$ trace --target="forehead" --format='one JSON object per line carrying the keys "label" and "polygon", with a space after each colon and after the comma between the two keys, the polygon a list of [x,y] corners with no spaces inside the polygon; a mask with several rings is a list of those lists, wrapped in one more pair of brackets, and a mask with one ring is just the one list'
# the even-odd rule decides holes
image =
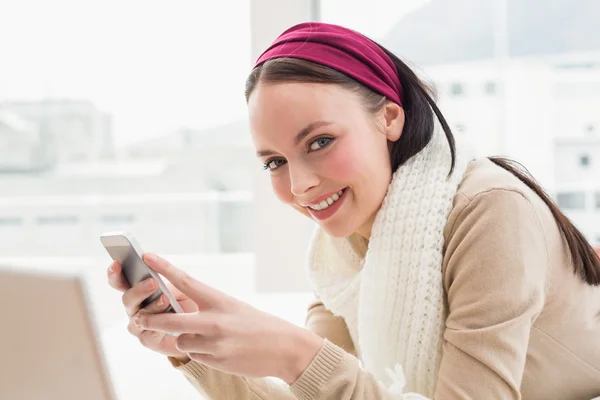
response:
{"label": "forehead", "polygon": [[255,141],[267,139],[272,132],[280,136],[285,133],[293,135],[310,123],[321,120],[336,122],[347,119],[357,112],[356,108],[360,107],[360,103],[354,93],[338,85],[329,84],[295,83],[265,84],[260,83],[248,99],[248,107],[251,131]]}

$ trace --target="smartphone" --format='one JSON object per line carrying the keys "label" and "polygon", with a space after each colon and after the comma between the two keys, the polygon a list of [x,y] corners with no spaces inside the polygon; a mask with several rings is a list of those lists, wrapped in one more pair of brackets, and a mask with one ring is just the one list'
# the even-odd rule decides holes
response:
{"label": "smartphone", "polygon": [[129,285],[134,286],[143,281],[152,277],[157,281],[159,287],[156,292],[146,299],[141,304],[141,308],[145,307],[164,294],[167,296],[170,304],[164,312],[178,313],[182,313],[183,311],[174,297],[169,291],[160,276],[146,265],[142,258],[143,252],[140,246],[131,234],[119,231],[102,234],[100,238],[103,245],[114,261],[118,261],[122,267],[122,273]]}

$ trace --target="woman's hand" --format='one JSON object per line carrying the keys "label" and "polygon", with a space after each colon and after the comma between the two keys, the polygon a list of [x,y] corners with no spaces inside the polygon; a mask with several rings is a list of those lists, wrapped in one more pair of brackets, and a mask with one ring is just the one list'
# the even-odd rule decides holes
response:
{"label": "woman's hand", "polygon": [[[128,331],[140,341],[142,345],[161,354],[174,357],[184,362],[190,361],[185,353],[178,350],[176,344],[178,338],[166,335],[162,332],[144,330],[133,324],[132,318],[139,314],[155,314],[164,312],[169,305],[168,299],[164,294],[153,302],[140,310],[141,303],[158,289],[158,283],[152,278],[138,284],[131,288],[125,279],[121,272],[121,266],[118,262],[114,262],[108,269],[108,283],[114,288],[123,293],[122,300],[130,320],[128,327]],[[185,312],[194,312],[198,311],[197,305],[185,295],[168,283],[167,284],[168,288]]]}
{"label": "woman's hand", "polygon": [[261,311],[200,282],[153,254],[145,254],[144,260],[148,266],[169,280],[177,290],[181,299],[182,294],[195,303],[197,309],[181,314],[157,314],[149,312],[139,312],[133,319],[137,329],[158,334],[169,333],[181,334],[178,338],[167,336],[161,336],[163,341],[176,340],[176,349],[182,353],[187,353],[190,358],[208,366],[229,373],[250,377],[276,376],[291,384],[302,374],[323,346],[323,339],[317,335],[281,319]]}

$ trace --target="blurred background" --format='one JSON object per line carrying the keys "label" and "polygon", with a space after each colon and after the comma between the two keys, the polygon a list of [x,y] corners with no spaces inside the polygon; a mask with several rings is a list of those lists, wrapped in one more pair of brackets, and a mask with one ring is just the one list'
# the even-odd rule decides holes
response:
{"label": "blurred background", "polygon": [[128,336],[119,294],[107,288],[105,272],[111,260],[98,239],[102,232],[121,229],[133,233],[145,250],[156,252],[210,284],[300,325],[311,293],[303,272],[304,252],[313,225],[277,203],[270,190],[269,177],[255,157],[246,120],[244,82],[254,60],[281,31],[298,22],[316,20],[341,24],[364,33],[392,50],[437,90],[439,105],[456,133],[469,137],[479,154],[508,156],[524,164],[594,244],[600,244],[600,2],[595,0],[242,0],[218,1],[56,0],[0,0],[0,265],[31,266],[47,271],[72,271],[85,276],[109,370],[119,399],[198,398],[194,391],[162,357],[150,353]]}

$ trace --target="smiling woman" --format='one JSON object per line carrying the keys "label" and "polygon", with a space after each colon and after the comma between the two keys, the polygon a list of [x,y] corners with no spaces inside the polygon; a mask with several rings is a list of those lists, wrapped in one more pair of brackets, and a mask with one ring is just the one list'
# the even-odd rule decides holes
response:
{"label": "smiling woman", "polygon": [[[278,198],[318,224],[308,250],[307,272],[317,297],[309,308],[306,330],[293,326],[204,285],[157,257],[147,257],[147,264],[170,279],[181,303],[192,306],[182,315],[148,315],[162,312],[158,303],[139,311],[139,303],[151,293],[150,287],[134,287],[126,292],[131,332],[149,348],[167,355],[194,385],[211,398],[312,400],[325,399],[490,399],[587,399],[600,395],[600,258],[574,225],[564,216],[533,178],[503,158],[474,159],[468,144],[455,139],[429,90],[403,62],[381,46],[355,31],[331,24],[305,23],[289,28],[261,55],[247,81],[246,92],[253,140]],[[287,385],[272,386],[267,376],[280,377]],[[114,269],[108,276],[114,287],[120,287]],[[177,339],[164,333],[183,333]]]}
{"label": "smiling woman", "polygon": [[[248,104],[253,138],[260,155],[270,172],[274,192],[280,200],[301,212],[320,221],[329,233],[337,237],[345,237],[358,230],[367,237],[376,211],[380,206],[388,186],[391,173],[388,144],[399,139],[404,120],[403,110],[398,104],[390,102],[384,106],[375,119],[363,111],[363,101],[358,93],[349,93],[343,86],[299,83],[293,83],[259,85],[249,98]],[[327,201],[334,193],[341,197],[334,207],[326,208]],[[376,102],[382,103],[379,95]]]}

